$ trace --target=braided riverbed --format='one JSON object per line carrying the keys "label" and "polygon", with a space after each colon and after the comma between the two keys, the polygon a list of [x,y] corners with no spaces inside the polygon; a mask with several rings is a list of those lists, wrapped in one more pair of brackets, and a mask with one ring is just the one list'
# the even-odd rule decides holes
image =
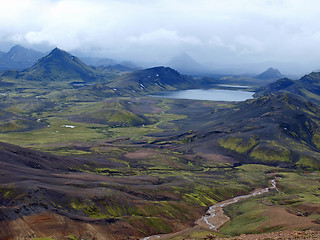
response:
{"label": "braided riverbed", "polygon": [[[257,189],[251,192],[250,194],[238,196],[227,200],[223,201],[211,206],[208,210],[205,215],[196,221],[195,222],[196,226],[192,228],[198,227],[205,228],[217,231],[220,227],[230,220],[230,218],[224,214],[223,209],[223,207],[225,207],[229,205],[237,202],[240,200],[264,194],[268,192],[273,189],[279,191],[277,187],[276,180],[277,178],[270,180],[271,187],[263,188],[265,189]],[[175,235],[176,235],[180,234],[188,230],[184,230],[182,231],[177,233],[167,234],[155,235],[143,238],[142,240],[166,239],[169,239]]]}

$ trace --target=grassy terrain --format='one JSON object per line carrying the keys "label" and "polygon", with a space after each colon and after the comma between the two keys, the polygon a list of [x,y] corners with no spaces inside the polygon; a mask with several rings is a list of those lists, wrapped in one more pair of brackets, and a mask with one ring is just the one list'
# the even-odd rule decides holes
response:
{"label": "grassy terrain", "polygon": [[[283,214],[282,208],[311,219],[308,227],[320,220],[318,184],[320,180],[318,172],[299,172],[303,169],[309,171],[319,169],[319,120],[317,107],[294,100],[287,96],[264,98],[240,104],[217,102],[127,97],[119,97],[119,91],[100,85],[90,85],[80,90],[71,88],[70,82],[49,83],[45,85],[5,78],[4,81],[14,82],[16,87],[1,87],[0,137],[1,141],[59,155],[59,159],[51,162],[52,156],[46,158],[49,165],[57,161],[58,167],[54,165],[52,172],[39,173],[42,169],[28,158],[19,172],[30,166],[30,172],[20,175],[12,171],[12,182],[8,180],[0,189],[0,195],[6,204],[11,204],[18,209],[20,205],[35,212],[34,205],[63,214],[71,214],[73,218],[83,221],[105,221],[124,225],[139,237],[160,233],[168,233],[192,226],[194,221],[203,215],[209,206],[226,199],[245,194],[257,188],[265,188],[272,177],[268,173],[278,172],[280,195],[275,191],[227,207],[226,212],[232,220],[221,229],[221,233],[228,235],[247,233],[267,232],[286,228],[287,223],[269,224],[277,219],[273,213]],[[198,231],[189,233],[190,238],[206,237],[210,231]],[[133,84],[142,85],[150,90],[160,87],[137,82]],[[288,227],[305,228],[289,221]],[[69,239],[77,239],[78,234],[70,234]],[[0,177],[10,180],[3,171]],[[156,72],[152,72],[154,80],[158,82]],[[22,149],[10,152],[17,155]],[[126,82],[129,74],[121,79]],[[289,170],[293,165],[297,170]],[[26,187],[25,182],[33,183]]]}
{"label": "grassy terrain", "polygon": [[269,232],[279,230],[291,229],[294,225],[294,229],[303,230],[308,229],[319,230],[318,223],[320,219],[320,203],[319,198],[320,192],[319,187],[320,174],[317,172],[298,172],[282,172],[277,175],[279,176],[278,183],[279,193],[274,190],[268,194],[227,206],[224,210],[232,220],[221,229],[222,233],[230,235],[239,235],[245,233],[250,234],[254,233]]}

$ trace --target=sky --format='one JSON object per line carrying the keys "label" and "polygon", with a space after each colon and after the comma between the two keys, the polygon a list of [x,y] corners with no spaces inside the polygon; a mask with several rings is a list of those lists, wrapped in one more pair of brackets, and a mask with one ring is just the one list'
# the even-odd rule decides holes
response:
{"label": "sky", "polygon": [[0,51],[7,51],[14,44],[43,51],[48,51],[55,47],[85,55],[131,60],[138,62],[164,63],[174,56],[183,53],[187,53],[199,62],[208,66],[229,65],[246,65],[250,64],[254,67],[260,63],[290,66],[293,71],[301,67],[302,71],[309,69],[320,69],[320,1],[316,0],[9,0],[0,0]]}

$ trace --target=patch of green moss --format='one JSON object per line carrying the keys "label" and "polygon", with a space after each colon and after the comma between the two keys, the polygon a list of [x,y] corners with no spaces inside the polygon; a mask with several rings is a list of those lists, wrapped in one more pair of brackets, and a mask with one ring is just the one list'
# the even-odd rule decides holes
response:
{"label": "patch of green moss", "polygon": [[181,143],[188,143],[193,142],[197,139],[197,135],[196,134],[192,134],[185,137],[185,138],[181,140]]}
{"label": "patch of green moss", "polygon": [[[74,210],[79,211],[83,213],[87,216],[93,218],[112,218],[126,216],[139,216],[143,215],[141,211],[138,207],[133,204],[129,204],[124,201],[120,201],[112,195],[108,195],[110,196],[100,199],[85,199],[87,200],[76,199],[71,202],[71,206]],[[110,192],[112,190],[104,190]]]}
{"label": "patch of green moss", "polygon": [[241,154],[247,153],[249,151],[255,146],[257,145],[258,141],[256,138],[252,137],[251,137],[248,139],[234,137],[230,137],[228,138],[219,140],[219,143],[223,148],[235,151]]}
{"label": "patch of green moss", "polygon": [[251,157],[257,160],[261,160],[264,163],[288,162],[290,162],[291,152],[286,148],[278,144],[273,141],[270,141],[263,145],[259,145],[254,148],[250,154],[250,158]]}
{"label": "patch of green moss", "polygon": [[217,202],[216,201],[212,199],[210,195],[207,192],[199,190],[195,190],[197,191],[190,193],[186,193],[184,197],[185,201],[199,204],[200,205],[205,207],[213,204]]}
{"label": "patch of green moss", "polygon": [[80,200],[77,199],[72,202],[71,203],[71,207],[76,210],[78,211],[88,207],[89,206],[85,203],[80,201]]}
{"label": "patch of green moss", "polygon": [[6,123],[0,126],[0,131],[5,133],[8,132],[12,132],[19,131],[24,129],[24,127],[20,125],[15,122],[8,122],[10,123]]}
{"label": "patch of green moss", "polygon": [[313,169],[319,169],[320,167],[320,160],[316,159],[315,158],[303,155],[301,157],[300,155],[299,161],[296,163],[299,167],[312,170]]}
{"label": "patch of green moss", "polygon": [[144,119],[131,112],[122,110],[123,111],[116,111],[109,120],[109,122],[113,122],[122,124],[130,126],[143,125],[141,124],[145,123]]}
{"label": "patch of green moss", "polygon": [[74,235],[70,235],[66,237],[70,240],[79,240],[81,239]]}
{"label": "patch of green moss", "polygon": [[317,132],[313,135],[312,142],[314,143],[316,147],[320,149],[320,133],[318,132]]}
{"label": "patch of green moss", "polygon": [[4,199],[8,199],[12,198],[16,196],[16,194],[13,188],[11,187],[0,187],[0,192],[3,196]]}

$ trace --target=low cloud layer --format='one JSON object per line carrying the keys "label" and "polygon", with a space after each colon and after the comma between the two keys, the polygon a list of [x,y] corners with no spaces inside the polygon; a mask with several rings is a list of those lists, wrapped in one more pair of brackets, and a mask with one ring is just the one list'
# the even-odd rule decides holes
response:
{"label": "low cloud layer", "polygon": [[251,62],[290,62],[308,66],[312,68],[320,68],[320,32],[319,15],[320,3],[316,0],[173,0],[43,0],[11,0],[1,1],[0,16],[0,50],[6,51],[10,44],[20,44],[27,47],[44,48],[48,49],[57,46],[68,51],[77,51],[89,55],[128,59],[139,61],[165,62],[175,55],[186,52],[202,63],[240,64]]}

